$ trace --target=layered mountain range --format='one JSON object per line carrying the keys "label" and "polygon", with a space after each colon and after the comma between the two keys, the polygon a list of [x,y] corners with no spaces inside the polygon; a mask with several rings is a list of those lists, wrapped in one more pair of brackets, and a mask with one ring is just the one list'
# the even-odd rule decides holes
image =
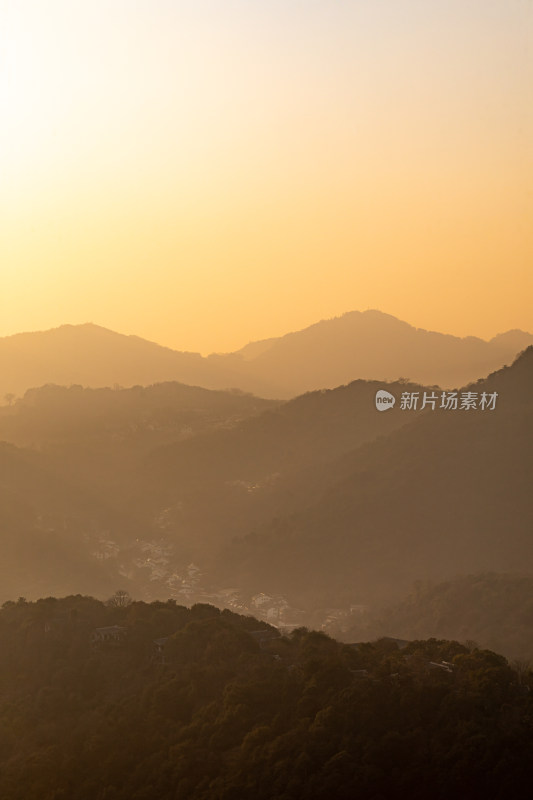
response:
{"label": "layered mountain range", "polygon": [[23,394],[27,389],[50,383],[62,385],[78,384],[87,387],[150,385],[157,382],[176,381],[212,389],[236,388],[265,397],[286,399],[318,388],[333,388],[359,378],[371,380],[395,380],[404,377],[415,382],[446,387],[459,386],[481,377],[511,361],[520,351],[533,342],[533,334],[517,330],[503,333],[488,341],[475,337],[462,338],[419,329],[379,311],[353,311],[336,318],[319,322],[305,329],[276,338],[250,343],[237,352],[203,357],[197,353],[176,351],[134,336],[126,336],[92,324],[67,325],[49,331],[18,334],[0,339],[0,397]]}
{"label": "layered mountain range", "polygon": [[[533,431],[533,347],[528,347],[510,364],[459,388],[454,406],[452,390],[403,379],[388,382],[358,378],[333,388],[322,387],[288,400],[263,399],[240,391],[214,390],[171,382],[125,388],[84,388],[80,384],[34,388],[0,408],[0,526],[3,557],[1,599],[81,592],[104,596],[120,586],[145,599],[172,596],[185,602],[235,588],[245,595],[276,596],[311,616],[317,607],[379,607],[400,601],[417,581],[443,581],[474,573],[501,573],[522,580],[533,572],[533,517],[531,444]],[[376,409],[375,396],[380,389],[396,397],[395,405],[383,413]],[[280,341],[255,350],[252,362],[281,345]],[[403,398],[418,398],[417,407]]]}

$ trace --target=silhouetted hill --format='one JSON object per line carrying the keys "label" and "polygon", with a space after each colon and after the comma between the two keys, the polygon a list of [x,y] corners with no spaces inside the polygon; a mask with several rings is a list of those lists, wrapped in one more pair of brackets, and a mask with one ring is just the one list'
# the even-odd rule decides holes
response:
{"label": "silhouetted hill", "polygon": [[[174,572],[183,575],[192,559],[208,567],[220,545],[270,519],[310,505],[334,478],[330,473],[330,462],[361,443],[390,432],[410,419],[396,408],[382,415],[375,411],[374,396],[379,385],[358,380],[349,386],[307,394],[281,405],[246,395],[213,391],[173,383],[119,390],[48,386],[28,391],[23,398],[0,410],[0,437],[15,443],[38,448],[38,452],[11,449],[19,459],[18,473],[6,463],[4,473],[12,483],[17,474],[16,495],[5,501],[6,512],[22,498],[32,504],[33,515],[27,525],[38,530],[37,517],[51,514],[54,521],[47,536],[50,553],[56,555],[56,573],[78,575],[68,558],[60,558],[54,541],[59,537],[89,561],[88,569],[98,568],[94,554],[98,552],[99,566],[125,575],[137,592],[165,592]],[[23,560],[31,578],[20,592],[35,598],[35,586],[42,586],[40,564],[29,556]],[[152,571],[146,549],[155,546],[173,552],[164,568]],[[36,492],[35,464],[39,464],[40,474],[55,482],[50,492]],[[389,387],[395,390],[421,388],[402,384]],[[218,572],[210,569],[210,580],[216,584]],[[48,590],[56,591],[53,580]]]}
{"label": "silhouetted hill", "polygon": [[233,547],[224,560],[232,583],[238,575],[267,592],[281,592],[298,603],[311,603],[328,598],[331,605],[340,597],[363,603],[401,596],[415,579],[443,579],[460,573],[484,571],[522,571],[533,566],[533,511],[531,442],[533,438],[533,347],[528,348],[512,365],[469,387],[473,391],[499,392],[496,410],[429,410],[389,435],[365,445],[339,460],[333,470],[338,480],[312,508],[291,517],[284,517]]}
{"label": "silhouetted hill", "polygon": [[[57,574],[81,578],[69,555],[61,556],[57,542],[67,543],[79,560],[87,559],[87,569],[123,574],[139,592],[169,591],[166,583],[176,571],[183,576],[188,564],[201,556],[203,565],[214,553],[211,549],[277,515],[309,505],[329,482],[329,462],[362,442],[391,431],[408,420],[397,408],[383,415],[375,412],[374,397],[377,385],[359,381],[345,387],[311,393],[282,405],[235,392],[221,392],[171,383],[121,389],[46,386],[28,391],[22,399],[0,409],[0,438],[31,449],[8,449],[12,459],[3,465],[4,486],[13,488],[4,499],[4,513],[10,515],[22,504],[32,509],[25,524],[30,536],[45,539]],[[28,553],[19,559],[25,570],[20,592],[31,598],[43,584],[41,563]],[[163,570],[160,554],[151,561],[146,548],[173,552]],[[55,582],[48,571],[49,591],[66,586]],[[6,568],[12,576],[21,576],[10,560]],[[47,519],[45,534],[38,534],[43,518]],[[13,534],[6,520],[4,540]],[[50,490],[37,490],[46,479]],[[150,570],[150,563],[160,563],[161,569]]]}
{"label": "silhouetted hill", "polygon": [[462,338],[416,328],[390,315],[374,310],[363,312],[353,311],[334,319],[324,320],[304,329],[278,338],[250,344],[230,357],[219,356],[217,363],[230,365],[244,375],[253,376],[267,383],[273,382],[286,388],[284,396],[296,395],[317,388],[334,387],[359,378],[371,380],[396,380],[402,376],[421,384],[457,387],[484,376],[514,359],[518,352],[533,343],[533,334],[514,330],[496,337],[488,342],[475,337]]}
{"label": "silhouetted hill", "polygon": [[526,348],[531,342],[531,336],[518,329],[514,329],[498,335],[489,340],[489,344],[499,348],[508,352],[516,351],[517,353]]}
{"label": "silhouetted hill", "polygon": [[[28,390],[22,399],[0,409],[0,541],[2,556],[0,601],[14,592],[33,599],[40,592],[67,591],[77,586],[86,591],[108,591],[128,562],[139,557],[145,536],[154,530],[154,519],[161,509],[145,501],[146,489],[135,480],[145,454],[163,443],[177,442],[211,430],[233,426],[275,403],[237,392],[215,391],[173,383],[127,389],[84,389],[79,386],[66,387],[49,386]],[[132,484],[139,490],[132,504]],[[27,447],[9,447],[3,440]],[[123,559],[119,552],[125,549],[127,554]],[[162,531],[155,526],[155,535]]]}
{"label": "silhouetted hill", "polygon": [[150,385],[159,382],[173,381],[215,389],[237,388],[261,395],[276,396],[274,387],[264,385],[260,379],[250,378],[233,372],[230,365],[217,364],[196,353],[178,352],[134,336],[126,336],[93,324],[68,325],[42,332],[22,333],[0,339],[0,398],[8,394],[22,395],[27,389],[47,384],[67,385],[78,384],[87,387]]}
{"label": "silhouetted hill", "polygon": [[479,378],[513,360],[518,352],[533,342],[532,334],[514,330],[495,337],[489,342],[473,337],[460,338],[419,329],[379,311],[354,312],[319,322],[303,330],[249,344],[234,354],[213,354],[206,358],[197,353],[179,352],[133,336],[125,336],[92,324],[62,326],[49,331],[18,334],[0,339],[0,399],[8,394],[21,395],[28,389],[46,384],[92,387],[145,385],[173,381],[213,389],[236,388],[268,398],[290,398],[308,391],[339,386],[360,379],[385,381],[405,377],[414,382],[427,385],[458,386]]}
{"label": "silhouetted hill", "polygon": [[512,669],[501,655],[445,640],[412,641],[402,647],[388,639],[344,645],[319,632],[298,628],[288,637],[259,639],[274,632],[258,620],[200,603],[188,609],[173,602],[107,604],[79,595],[59,599],[48,597],[37,602],[7,602],[0,611],[0,706],[4,715],[0,741],[0,795],[3,800],[129,800],[274,800],[379,800],[389,798],[485,800],[525,800],[530,797],[533,768],[531,671]]}
{"label": "silhouetted hill", "polygon": [[417,581],[411,592],[403,600],[368,619],[363,616],[342,634],[345,641],[392,636],[404,639],[449,638],[461,641],[474,641],[478,646],[502,652],[508,658],[533,660],[533,575],[485,573],[463,576],[444,582]]}
{"label": "silhouetted hill", "polygon": [[[246,532],[259,523],[312,503],[332,480],[330,464],[340,456],[363,443],[384,435],[409,422],[411,418],[396,407],[385,413],[375,412],[375,393],[384,383],[356,381],[346,386],[308,393],[243,421],[232,428],[215,431],[153,450],[147,458],[145,469],[140,475],[141,485],[151,486],[160,504],[170,508],[169,517],[176,531],[187,530],[198,546],[203,542],[217,545],[240,533]],[[389,384],[390,391],[421,390],[420,386],[409,384]]]}
{"label": "silhouetted hill", "polygon": [[35,597],[53,590],[69,592],[78,587],[85,591],[108,592],[116,585],[119,575],[116,562],[99,563],[93,555],[103,531],[120,530],[133,538],[139,535],[136,520],[126,512],[120,513],[112,509],[97,495],[74,483],[64,474],[53,469],[49,459],[44,455],[0,443],[0,543],[2,558],[0,568],[0,603],[14,594]]}
{"label": "silhouetted hill", "polygon": [[75,385],[68,387],[49,385],[29,390],[10,406],[0,407],[0,439],[16,444],[41,446],[59,442],[96,447],[112,442],[127,445],[132,450],[146,450],[168,442],[180,440],[221,427],[231,427],[245,418],[277,405],[276,401],[266,400],[238,391],[210,390],[171,381],[146,387],[90,389]]}

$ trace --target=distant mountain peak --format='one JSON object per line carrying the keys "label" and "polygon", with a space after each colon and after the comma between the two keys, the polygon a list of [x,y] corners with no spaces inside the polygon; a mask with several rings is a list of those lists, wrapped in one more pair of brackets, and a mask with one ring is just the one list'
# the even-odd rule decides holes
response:
{"label": "distant mountain peak", "polygon": [[236,353],[214,354],[204,359],[199,353],[177,351],[134,335],[118,333],[95,323],[67,324],[45,331],[22,333],[0,339],[0,394],[23,393],[26,389],[49,383],[68,385],[75,383],[86,386],[143,385],[172,380],[213,389],[236,388],[270,398],[287,398],[317,389],[332,388],[359,379],[389,381],[404,376],[419,384],[449,387],[468,384],[486,376],[513,360],[517,354],[533,342],[533,335],[516,329],[502,333],[488,341],[475,337],[459,337],[419,328],[377,309],[351,310],[337,317],[321,320],[305,328],[281,336],[250,343]]}
{"label": "distant mountain peak", "polygon": [[531,335],[520,329],[510,329],[508,331],[498,334],[488,341],[491,343],[501,345],[499,344],[521,343]]}

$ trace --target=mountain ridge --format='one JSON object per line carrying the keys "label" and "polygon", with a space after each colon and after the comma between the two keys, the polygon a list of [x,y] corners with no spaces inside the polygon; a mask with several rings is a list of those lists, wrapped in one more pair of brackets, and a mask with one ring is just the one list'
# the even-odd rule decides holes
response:
{"label": "mountain ridge", "polygon": [[92,388],[120,385],[127,387],[173,381],[210,389],[234,388],[272,399],[288,399],[312,390],[345,385],[357,379],[392,381],[405,377],[416,383],[450,388],[467,384],[508,363],[526,346],[533,343],[533,335],[514,328],[487,340],[475,336],[459,337],[415,327],[389,314],[372,309],[363,312],[351,311],[337,317],[319,321],[305,328],[277,337],[251,342],[233,353],[203,355],[197,352],[175,350],[132,334],[121,334],[91,322],[78,325],[66,324],[49,330],[14,334],[0,339],[0,397],[23,394],[27,389],[50,383],[62,385],[80,384]]}
{"label": "mountain ridge", "polygon": [[[336,480],[309,508],[280,518],[232,544],[222,560],[227,565],[229,581],[238,573],[268,593],[287,595],[300,606],[323,594],[335,606],[335,597],[350,596],[352,602],[379,602],[399,596],[418,578],[444,580],[465,571],[518,571],[533,561],[533,543],[528,535],[533,521],[530,487],[532,476],[529,442],[533,434],[533,346],[528,347],[512,364],[467,387],[472,391],[499,392],[495,411],[426,411],[384,436],[367,442],[333,462],[329,470]],[[300,565],[297,574],[290,568],[295,562]]]}

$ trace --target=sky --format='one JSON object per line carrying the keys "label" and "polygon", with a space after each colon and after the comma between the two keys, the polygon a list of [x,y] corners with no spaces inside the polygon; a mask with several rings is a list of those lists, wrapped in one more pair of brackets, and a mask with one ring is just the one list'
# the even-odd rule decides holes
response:
{"label": "sky", "polygon": [[131,0],[0,0],[0,336],[90,321],[123,333],[132,333],[177,349],[209,352],[234,350],[253,340],[279,335],[352,310],[379,309],[423,328],[486,338],[513,327],[533,331],[533,0]]}

